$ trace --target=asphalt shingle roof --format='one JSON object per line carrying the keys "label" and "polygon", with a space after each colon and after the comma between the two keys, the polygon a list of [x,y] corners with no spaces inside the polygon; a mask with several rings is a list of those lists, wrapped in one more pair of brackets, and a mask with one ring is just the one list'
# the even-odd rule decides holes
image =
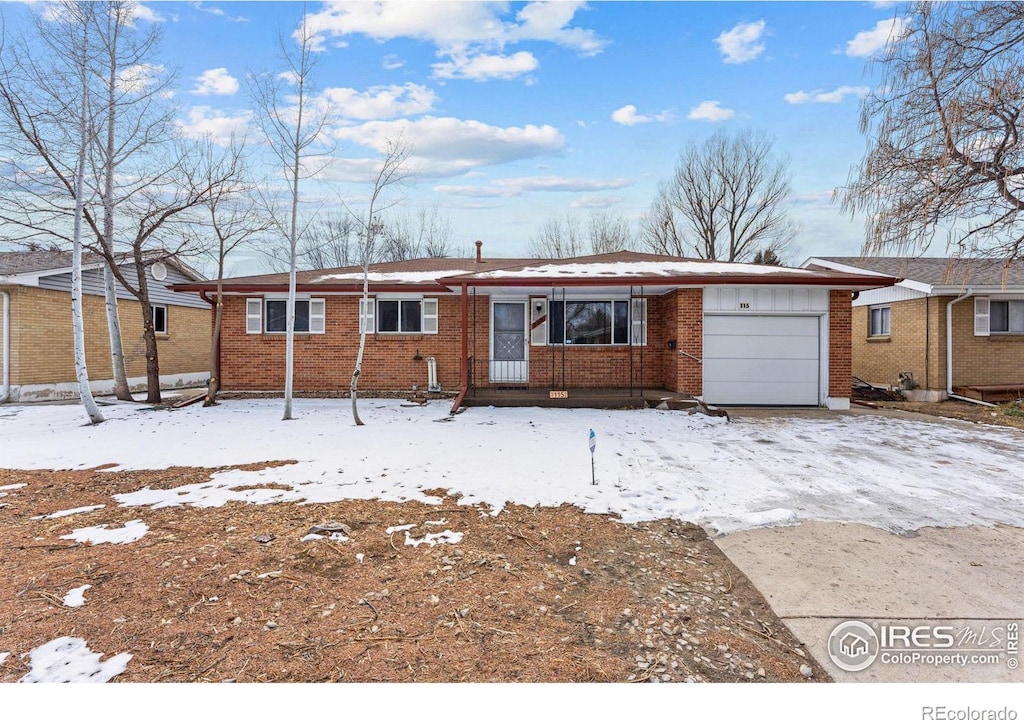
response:
{"label": "asphalt shingle roof", "polygon": [[935,286],[985,286],[1024,285],[1024,260],[1008,261],[985,258],[848,257],[829,257],[817,256],[809,261],[813,265],[815,259],[842,264],[868,271],[920,282]]}

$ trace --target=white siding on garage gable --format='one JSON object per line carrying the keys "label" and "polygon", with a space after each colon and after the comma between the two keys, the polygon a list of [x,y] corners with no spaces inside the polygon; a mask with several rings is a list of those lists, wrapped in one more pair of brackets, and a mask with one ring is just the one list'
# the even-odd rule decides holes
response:
{"label": "white siding on garage gable", "polygon": [[[154,304],[191,307],[209,309],[210,305],[196,293],[177,293],[167,288],[170,284],[191,282],[191,279],[167,263],[167,277],[162,281],[158,281],[150,276],[147,277],[150,301]],[[82,272],[83,294],[105,296],[104,283],[104,275],[102,269],[89,269]],[[41,277],[39,281],[39,288],[71,292],[71,272]],[[134,299],[134,295],[116,282],[116,296],[120,299]],[[134,277],[134,266],[121,269],[130,278]]]}
{"label": "white siding on garage gable", "polygon": [[829,290],[822,288],[719,287],[707,287],[704,291],[704,313],[747,313],[751,314],[812,313],[822,314],[828,311]]}

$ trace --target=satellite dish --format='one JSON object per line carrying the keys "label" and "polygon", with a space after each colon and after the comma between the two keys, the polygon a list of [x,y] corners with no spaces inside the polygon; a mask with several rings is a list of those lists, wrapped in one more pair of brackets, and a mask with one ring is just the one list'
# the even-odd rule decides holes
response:
{"label": "satellite dish", "polygon": [[157,262],[151,265],[150,272],[153,278],[159,281],[165,280],[167,276],[167,268],[165,264],[161,262]]}

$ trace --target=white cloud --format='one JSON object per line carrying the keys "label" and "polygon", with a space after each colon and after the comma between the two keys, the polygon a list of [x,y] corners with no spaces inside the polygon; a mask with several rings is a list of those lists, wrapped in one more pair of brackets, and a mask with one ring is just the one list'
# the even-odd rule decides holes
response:
{"label": "white cloud", "polygon": [[735,116],[735,111],[730,109],[721,107],[720,101],[703,101],[692,109],[687,117],[692,120],[703,120],[713,122],[717,122],[727,120]]}
{"label": "white cloud", "polygon": [[589,195],[576,198],[570,202],[570,208],[575,209],[604,209],[615,206],[622,202],[623,198],[620,196],[591,196]]}
{"label": "white cloud", "polygon": [[397,54],[387,54],[382,59],[382,67],[387,70],[394,70],[402,68],[406,63]]}
{"label": "white cloud", "polygon": [[[528,125],[520,127],[499,127],[476,121],[445,117],[426,116],[414,120],[406,119],[367,122],[361,125],[334,129],[334,137],[340,141],[355,144],[380,152],[386,152],[389,142],[400,135],[412,145],[411,158],[418,174],[424,177],[448,177],[464,173],[472,169],[556,154],[563,148],[565,139],[557,129],[548,125]],[[359,160],[350,161],[342,157],[334,166],[347,177],[361,169]]]}
{"label": "white cloud", "polygon": [[479,54],[471,57],[463,54],[453,54],[449,61],[432,65],[435,77],[449,79],[469,79],[479,81],[494,79],[511,79],[533,71],[540,65],[533,53],[521,51],[511,55]]}
{"label": "white cloud", "polygon": [[728,64],[738,64],[753,60],[762,54],[765,49],[764,43],[760,42],[765,32],[766,23],[763,19],[755,22],[745,23],[740,23],[733,28],[720,34],[715,40],[723,56],[724,62]]}
{"label": "white cloud", "polygon": [[802,91],[787,94],[783,97],[788,103],[793,104],[824,103],[835,104],[841,103],[848,96],[863,98],[870,92],[869,88],[864,86],[850,86],[844,85],[830,91],[822,91],[818,90],[810,92]]}
{"label": "white cloud", "polygon": [[250,22],[249,18],[241,15],[235,16],[230,15],[221,8],[207,5],[202,2],[192,2],[193,8],[199,11],[219,17],[223,18],[231,22]]}
{"label": "white cloud", "polygon": [[379,120],[426,113],[432,108],[436,99],[435,93],[427,87],[412,83],[401,85],[379,86],[372,87],[363,93],[351,88],[327,88],[322,94],[322,100],[332,104],[336,116],[358,120]]}
{"label": "white cloud", "polygon": [[614,111],[610,116],[613,121],[621,125],[630,126],[655,121],[662,122],[666,122],[674,118],[670,111],[663,111],[655,115],[651,116],[639,114],[637,109],[634,105],[630,104],[622,107]]}
{"label": "white cloud", "polygon": [[144,92],[158,82],[164,70],[164,65],[142,64],[137,64],[123,68],[118,75],[118,87],[128,93],[139,93]]}
{"label": "white cloud", "polygon": [[877,22],[873,29],[857,33],[853,39],[847,42],[845,54],[852,57],[869,57],[884,49],[890,40],[899,38],[909,25],[905,19],[897,17]]}
{"label": "white cloud", "polygon": [[436,191],[460,196],[481,198],[488,197],[516,197],[531,192],[590,192],[621,188],[632,184],[629,179],[600,180],[581,178],[568,178],[557,176],[543,176],[502,179],[496,180],[484,186],[456,185],[440,185],[432,188]]}
{"label": "white cloud", "polygon": [[214,68],[203,72],[197,79],[197,84],[190,93],[200,95],[233,95],[239,91],[239,83],[237,79],[229,75],[226,68]]}
{"label": "white cloud", "polygon": [[340,36],[359,33],[380,41],[403,37],[431,42],[444,51],[478,45],[500,49],[507,43],[542,40],[574,49],[585,55],[592,55],[601,51],[607,43],[592,31],[570,26],[577,11],[586,4],[580,2],[530,3],[521,9],[512,22],[504,19],[510,10],[507,2],[458,2],[439,0],[435,2],[398,2],[391,0],[370,3],[363,0],[335,0],[324,4],[323,9],[306,17],[315,35]]}
{"label": "white cloud", "polygon": [[195,139],[203,139],[208,137],[214,143],[220,145],[228,145],[234,137],[239,137],[245,136],[251,116],[248,111],[235,115],[227,115],[220,111],[207,106],[195,106],[189,110],[187,120],[178,122],[178,126],[184,136]]}
{"label": "white cloud", "polygon": [[162,22],[164,19],[150,7],[141,3],[137,3],[132,6],[132,20],[134,21],[141,20],[149,22]]}

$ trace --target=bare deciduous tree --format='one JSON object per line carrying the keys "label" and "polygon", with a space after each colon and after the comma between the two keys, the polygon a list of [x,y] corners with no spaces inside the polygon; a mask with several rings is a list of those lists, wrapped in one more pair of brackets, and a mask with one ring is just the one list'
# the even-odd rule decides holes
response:
{"label": "bare deciduous tree", "polygon": [[392,188],[403,183],[407,178],[406,164],[412,150],[406,139],[400,136],[388,141],[373,183],[365,214],[361,215],[349,210],[353,218],[359,219],[360,254],[363,271],[363,285],[359,308],[359,342],[356,361],[350,384],[350,396],[354,424],[360,426],[364,424],[360,418],[357,405],[357,386],[361,375],[366,336],[370,329],[367,325],[365,309],[369,301],[368,294],[369,267],[376,252],[376,244],[384,229],[379,215],[395,204],[384,202],[385,194]]}
{"label": "bare deciduous tree", "polygon": [[847,212],[866,215],[866,252],[917,253],[929,247],[938,231],[946,231],[948,249],[955,255],[986,255],[1009,259],[1024,257],[1024,144],[1020,140],[1024,107],[1024,2],[918,3],[910,8],[898,34],[891,38],[884,55],[872,63],[881,69],[881,77],[862,104],[861,129],[868,137],[868,148],[862,161],[853,169],[848,185],[836,192]]}
{"label": "bare deciduous tree", "polygon": [[430,258],[449,257],[453,251],[451,235],[451,221],[449,216],[441,214],[436,206],[428,210],[422,207],[414,213],[393,214],[383,220],[384,229],[380,241],[380,246],[376,255],[375,261],[397,261],[425,257]]}
{"label": "bare deciduous tree", "polygon": [[777,252],[784,251],[795,235],[797,226],[786,216],[783,204],[790,191],[787,162],[774,156],[772,141],[764,134],[747,131],[732,135],[720,130],[703,143],[690,142],[681,152],[673,178],[662,184],[644,221],[644,242],[654,252],[671,255],[697,257],[702,259],[735,262],[748,261],[760,249],[771,248]]}
{"label": "bare deciduous tree", "polygon": [[256,122],[279,165],[288,187],[288,208],[286,212],[270,203],[270,215],[279,233],[287,240],[289,251],[289,286],[286,314],[286,344],[284,406],[283,420],[292,419],[296,272],[300,237],[303,233],[300,224],[301,182],[316,175],[320,169],[318,161],[330,154],[321,145],[329,117],[329,106],[315,104],[314,76],[316,67],[315,36],[306,14],[292,39],[279,38],[281,71],[253,76],[249,83],[249,91]]}
{"label": "bare deciduous tree", "polygon": [[530,253],[532,257],[553,259],[576,257],[588,254],[599,254],[631,249],[635,246],[635,237],[629,222],[624,216],[607,211],[594,211],[587,216],[584,222],[580,215],[568,212],[564,216],[549,218],[530,241]]}

